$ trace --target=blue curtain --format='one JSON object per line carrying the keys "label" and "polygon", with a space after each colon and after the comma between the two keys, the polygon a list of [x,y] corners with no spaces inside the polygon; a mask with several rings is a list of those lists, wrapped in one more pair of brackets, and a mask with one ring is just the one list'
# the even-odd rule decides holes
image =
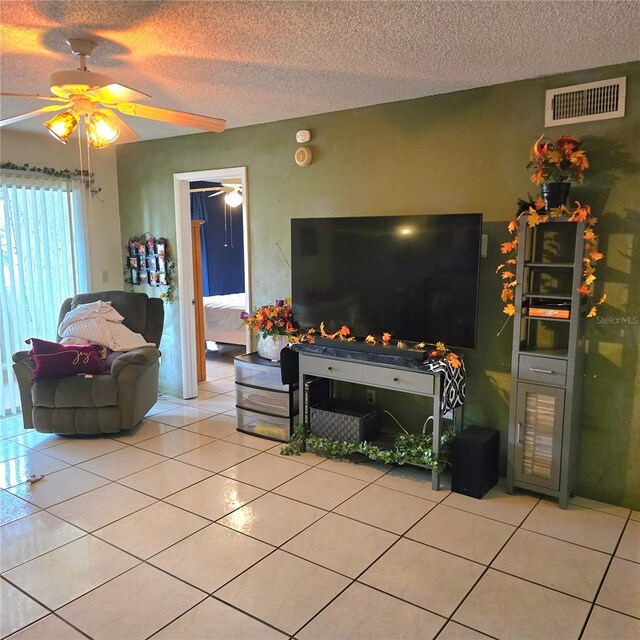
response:
{"label": "blue curtain", "polygon": [[[190,193],[191,201],[191,220],[203,220],[208,224],[207,207],[207,192]],[[210,296],[209,273],[209,269],[207,257],[206,230],[207,224],[200,226],[201,257],[202,261],[202,270],[203,296]]]}

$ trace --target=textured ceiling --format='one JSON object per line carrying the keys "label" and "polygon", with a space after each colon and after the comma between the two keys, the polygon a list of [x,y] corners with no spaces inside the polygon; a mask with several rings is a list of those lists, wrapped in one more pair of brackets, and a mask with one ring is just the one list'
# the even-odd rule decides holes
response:
{"label": "textured ceiling", "polygon": [[[475,0],[405,1],[223,2],[195,1],[1,1],[1,91],[47,94],[51,72],[77,66],[64,41],[69,37],[88,36],[101,44],[88,61],[88,68],[152,96],[150,104],[224,118],[234,127],[418,97],[640,59],[640,1],[489,1]],[[127,117],[128,122],[145,139],[195,133],[192,129]],[[21,99],[2,99],[2,118],[35,109],[43,104]],[[42,131],[41,118],[12,126],[17,130]]]}

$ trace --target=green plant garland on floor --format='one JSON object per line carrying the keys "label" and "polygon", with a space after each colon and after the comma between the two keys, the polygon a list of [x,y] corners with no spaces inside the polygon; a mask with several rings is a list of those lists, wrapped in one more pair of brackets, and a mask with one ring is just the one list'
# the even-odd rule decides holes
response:
{"label": "green plant garland on floor", "polygon": [[395,441],[392,449],[382,448],[368,442],[353,442],[334,440],[316,436],[308,432],[303,425],[299,424],[293,427],[293,436],[288,445],[281,450],[281,456],[299,455],[308,448],[327,457],[345,457],[357,453],[364,455],[373,461],[378,461],[387,464],[410,464],[424,466],[435,471],[443,471],[449,464],[448,456],[450,444],[454,436],[453,432],[447,431],[440,436],[441,450],[437,459],[432,451],[432,437],[428,435],[401,435]]}

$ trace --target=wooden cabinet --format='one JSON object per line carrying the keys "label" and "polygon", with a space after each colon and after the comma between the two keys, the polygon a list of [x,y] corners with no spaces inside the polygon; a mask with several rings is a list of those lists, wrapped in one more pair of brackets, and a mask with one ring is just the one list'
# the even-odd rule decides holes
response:
{"label": "wooden cabinet", "polygon": [[197,373],[197,381],[201,382],[206,380],[206,347],[205,336],[202,273],[202,258],[201,253],[200,230],[201,225],[206,222],[203,220],[191,220],[192,253],[194,286],[195,329],[196,341]]}
{"label": "wooden cabinet", "polygon": [[583,346],[581,326],[585,311],[581,306],[581,296],[577,290],[581,284],[584,248],[584,223],[569,222],[567,216],[552,219],[532,229],[527,226],[528,216],[521,216],[516,276],[514,331],[512,353],[512,376],[508,451],[507,490],[519,487],[557,497],[562,508],[566,508],[576,481],[583,361]]}

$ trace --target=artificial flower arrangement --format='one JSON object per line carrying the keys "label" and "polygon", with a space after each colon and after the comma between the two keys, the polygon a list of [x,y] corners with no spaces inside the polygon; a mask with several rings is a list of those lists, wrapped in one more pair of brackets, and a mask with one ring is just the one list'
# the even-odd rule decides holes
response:
{"label": "artificial flower arrangement", "polygon": [[585,151],[580,148],[582,141],[570,135],[564,135],[555,140],[544,139],[543,134],[534,144],[530,153],[530,160],[526,167],[534,170],[530,179],[537,185],[545,183],[564,182],[576,177],[581,184],[584,178],[584,170],[590,166]]}
{"label": "artificial flower arrangement", "polygon": [[254,308],[251,313],[244,311],[240,314],[242,322],[249,327],[252,332],[263,337],[283,335],[293,337],[298,330],[298,325],[295,321],[293,315],[290,298],[275,300],[274,304]]}
{"label": "artificial flower arrangement", "polygon": [[[515,314],[514,295],[515,288],[518,284],[514,268],[517,263],[517,253],[519,242],[519,220],[524,215],[528,215],[527,224],[531,229],[546,222],[551,218],[568,216],[568,222],[585,222],[584,240],[585,244],[585,252],[583,263],[582,283],[577,291],[591,299],[591,306],[586,318],[591,318],[597,315],[597,306],[605,302],[606,294],[601,297],[597,303],[593,301],[593,284],[596,279],[596,263],[605,256],[598,251],[598,238],[594,231],[597,220],[592,214],[589,205],[575,201],[576,208],[572,210],[564,205],[546,211],[544,201],[540,196],[533,200],[519,200],[515,219],[510,221],[507,228],[512,237],[510,241],[501,243],[501,252],[507,259],[497,267],[496,273],[501,272],[502,283],[501,300],[505,304],[503,311],[509,318]],[[573,136],[564,135],[554,141],[542,142],[542,136],[534,143],[528,168],[536,168],[530,179],[537,184],[555,181],[566,181],[574,174],[582,184],[584,171],[589,165],[585,152],[580,149],[581,141]]]}
{"label": "artificial flower arrangement", "polygon": [[[406,342],[398,340],[394,343],[392,340],[392,334],[388,332],[384,332],[380,338],[376,338],[373,334],[369,334],[364,340],[365,343],[371,345],[379,344],[384,347],[389,346],[393,346],[399,349],[408,349],[408,348],[426,351],[429,358],[436,359],[445,360],[449,362],[453,368],[459,368],[461,365],[460,357],[445,346],[443,342],[437,342],[434,348],[430,349],[428,344],[424,342],[409,346]],[[342,325],[340,329],[335,332],[330,334],[326,332],[324,322],[321,322],[319,333],[320,337],[330,340],[336,340],[346,342],[356,342],[357,338],[351,335],[351,330],[346,325]],[[315,328],[311,328],[307,332],[291,337],[291,342],[306,342],[313,344],[318,333]]]}

